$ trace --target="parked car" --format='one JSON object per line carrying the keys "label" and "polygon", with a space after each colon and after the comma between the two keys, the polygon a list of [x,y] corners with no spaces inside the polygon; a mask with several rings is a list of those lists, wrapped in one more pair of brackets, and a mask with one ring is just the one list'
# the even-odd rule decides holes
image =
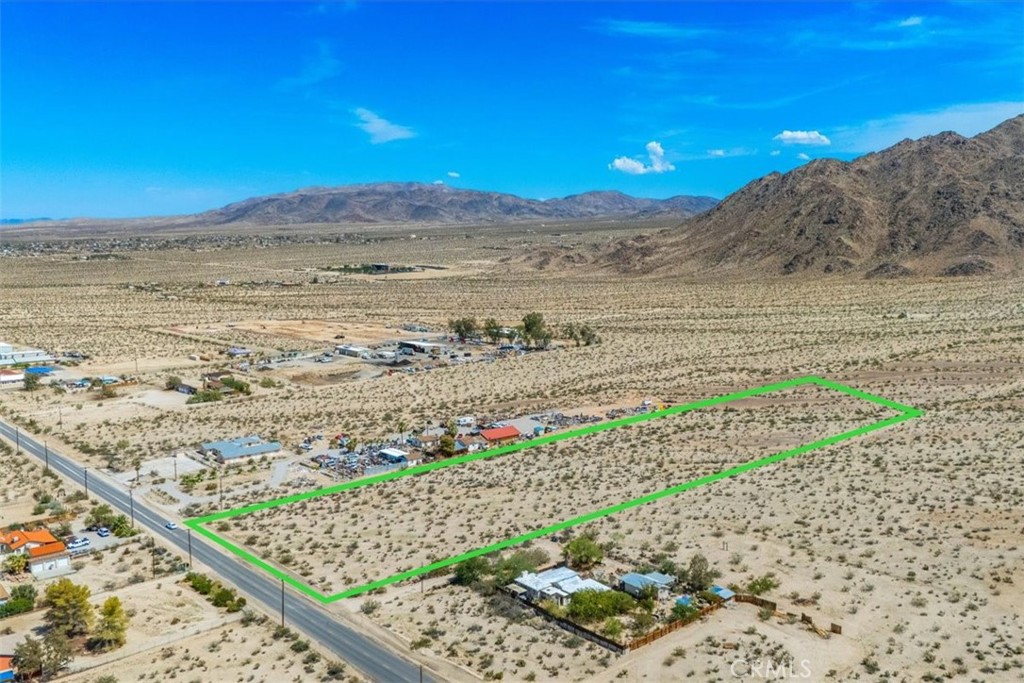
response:
{"label": "parked car", "polygon": [[176,530],[178,527],[176,523],[172,522],[169,522],[165,524],[165,528],[169,529],[170,530]]}
{"label": "parked car", "polygon": [[105,527],[98,528],[96,533],[101,537],[107,537],[111,534],[110,530]]}

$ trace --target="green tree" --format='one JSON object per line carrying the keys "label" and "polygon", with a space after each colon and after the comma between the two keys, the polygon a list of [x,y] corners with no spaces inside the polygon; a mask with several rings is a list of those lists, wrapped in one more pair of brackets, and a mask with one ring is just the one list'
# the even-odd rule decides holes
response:
{"label": "green tree", "polygon": [[177,376],[171,375],[166,378],[165,383],[165,389],[170,390],[176,390],[177,388],[182,382],[181,378]]}
{"label": "green tree", "polygon": [[581,344],[580,328],[572,322],[563,324],[562,329],[562,336],[567,339],[574,341],[578,348]]}
{"label": "green tree", "polygon": [[455,440],[451,435],[446,433],[439,438],[438,445],[438,451],[441,456],[445,458],[453,456],[456,449]]}
{"label": "green tree", "polygon": [[479,332],[479,327],[475,317],[469,316],[448,320],[448,326],[449,330],[462,341],[476,337]]}
{"label": "green tree", "polygon": [[39,388],[40,384],[39,376],[35,374],[24,372],[23,389],[26,391],[34,391]]}
{"label": "green tree", "polygon": [[94,507],[86,517],[85,522],[86,526],[90,526],[105,527],[109,528],[113,527],[117,516],[109,504],[104,503]]}
{"label": "green tree", "polygon": [[549,343],[552,334],[548,331],[542,313],[532,312],[525,315],[522,320],[522,335],[528,346],[531,340],[543,343],[546,339]]}
{"label": "green tree", "polygon": [[599,344],[602,340],[595,330],[588,325],[584,324],[578,330],[579,337],[585,346],[589,346]]}
{"label": "green tree", "polygon": [[589,623],[600,620],[604,620],[630,612],[636,608],[636,602],[631,596],[624,592],[611,590],[607,591],[583,590],[573,594],[567,609],[568,616],[581,623]]}
{"label": "green tree", "polygon": [[780,584],[774,573],[768,573],[760,577],[753,579],[748,585],[746,589],[748,593],[758,596],[777,588]]}
{"label": "green tree", "polygon": [[73,659],[73,650],[71,642],[66,634],[56,629],[50,629],[45,634],[42,641],[43,651],[42,671],[44,679],[55,675],[67,666]]}
{"label": "green tree", "polygon": [[45,592],[45,603],[49,608],[44,618],[51,630],[56,631],[66,636],[73,636],[87,633],[91,630],[94,619],[94,609],[89,600],[91,593],[90,589],[84,585],[76,585],[67,578],[63,578],[48,586]]}
{"label": "green tree", "polygon": [[10,595],[12,600],[27,600],[34,606],[38,593],[36,587],[30,584],[20,584],[11,590]]}
{"label": "green tree", "polygon": [[16,553],[8,556],[4,561],[4,571],[11,574],[19,574],[25,571],[28,563],[28,559],[24,554]]}
{"label": "green tree", "polygon": [[484,334],[492,343],[496,344],[500,339],[502,335],[502,326],[492,317],[486,320],[484,324]]}
{"label": "green tree", "polygon": [[475,557],[463,561],[456,565],[454,576],[454,582],[460,585],[470,586],[478,582],[491,571],[490,564],[484,557]]}
{"label": "green tree", "polygon": [[115,517],[110,527],[109,528],[116,537],[128,537],[134,535],[135,531],[126,515],[120,514]]}
{"label": "green tree", "polygon": [[707,559],[702,554],[698,553],[691,558],[689,565],[687,574],[688,586],[692,592],[699,592],[707,590],[711,585],[718,572],[712,569]]}
{"label": "green tree", "polygon": [[0,605],[0,618],[11,616],[30,611],[34,608],[37,594],[35,587],[29,584],[22,584],[15,587],[11,590],[10,597],[4,604]]}
{"label": "green tree", "polygon": [[13,662],[19,673],[23,677],[31,677],[37,672],[41,671],[44,663],[45,654],[42,642],[29,635],[20,643],[14,649],[13,658]]}
{"label": "green tree", "polygon": [[623,623],[618,618],[612,617],[608,617],[605,622],[602,629],[605,635],[615,641],[623,632]]}
{"label": "green tree", "polygon": [[604,558],[604,552],[592,534],[582,534],[564,545],[563,550],[564,556],[571,567],[579,569],[587,569],[601,562]]}
{"label": "green tree", "polygon": [[493,571],[495,584],[499,586],[503,586],[511,582],[525,571],[531,572],[547,562],[549,558],[546,552],[539,548],[529,548],[531,549],[518,550],[498,560],[494,565]]}
{"label": "green tree", "polygon": [[685,605],[677,603],[672,609],[672,613],[675,618],[684,622],[685,623],[689,623],[695,620],[699,615],[699,610],[695,607],[691,605]]}
{"label": "green tree", "polygon": [[657,604],[658,590],[656,586],[652,585],[647,585],[641,589],[637,598],[640,609],[647,612],[653,612]]}
{"label": "green tree", "polygon": [[107,399],[116,397],[117,393],[113,385],[109,384],[103,384],[101,388],[101,398]]}
{"label": "green tree", "polygon": [[639,636],[648,632],[653,626],[656,621],[654,615],[646,611],[642,611],[634,615],[633,620],[632,629],[635,635]]}
{"label": "green tree", "polygon": [[141,457],[136,455],[132,459],[131,463],[132,467],[135,471],[136,475],[136,483],[138,483],[140,479],[140,473],[142,461]]}
{"label": "green tree", "polygon": [[122,646],[125,642],[129,622],[129,618],[119,598],[114,595],[105,601],[100,609],[99,619],[95,630],[92,635],[91,642],[94,648],[103,650],[112,649]]}

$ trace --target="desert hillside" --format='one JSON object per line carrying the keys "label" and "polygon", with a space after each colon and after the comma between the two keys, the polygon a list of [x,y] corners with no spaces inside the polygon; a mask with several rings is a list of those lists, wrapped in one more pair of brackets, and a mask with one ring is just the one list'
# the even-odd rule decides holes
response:
{"label": "desert hillside", "polygon": [[413,183],[374,183],[326,188],[307,188],[292,192],[252,198],[195,216],[195,224],[212,226],[239,223],[274,225],[333,223],[396,223],[419,222],[442,223],[482,223],[524,220],[571,220],[589,218],[645,218],[661,216],[689,217],[712,208],[718,200],[708,197],[678,196],[663,200],[638,198],[614,191],[597,191],[541,201],[501,193],[459,189],[444,185]]}
{"label": "desert hillside", "polygon": [[869,154],[850,162],[827,159],[816,160],[785,174],[773,173],[749,183],[708,212],[657,234],[620,240],[609,245],[596,259],[599,264],[625,272],[688,273],[704,271],[747,271],[771,274],[858,272],[868,277],[896,277],[910,275],[967,275],[1018,270],[1024,265],[1024,114],[970,139],[949,131],[917,140],[905,140],[880,152]]}

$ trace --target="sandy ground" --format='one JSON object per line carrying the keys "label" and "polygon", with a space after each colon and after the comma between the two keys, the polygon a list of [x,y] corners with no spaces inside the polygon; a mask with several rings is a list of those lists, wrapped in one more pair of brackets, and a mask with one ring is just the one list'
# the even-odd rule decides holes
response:
{"label": "sandy ground", "polygon": [[[486,274],[416,280],[342,278],[314,285],[305,269],[340,263],[394,261],[409,245],[398,240],[376,244],[298,245],[268,250],[177,251],[100,263],[55,256],[5,260],[0,268],[0,325],[5,341],[54,349],[76,348],[95,357],[80,369],[132,367],[138,357],[142,384],[111,400],[44,392],[2,392],[0,410],[100,467],[106,451],[156,459],[204,440],[256,433],[293,445],[310,433],[349,433],[366,440],[392,433],[399,417],[415,428],[462,414],[517,414],[620,404],[650,395],[676,404],[803,374],[824,376],[926,410],[921,419],[608,518],[592,527],[622,565],[638,565],[664,553],[680,562],[699,550],[737,584],[772,570],[780,577],[779,600],[814,599],[823,618],[843,624],[844,634],[827,641],[784,624],[764,624],[754,615],[730,611],[622,659],[565,644],[565,634],[490,613],[483,598],[459,588],[419,594],[401,585],[374,597],[382,606],[369,617],[411,642],[431,634],[431,652],[511,681],[528,678],[571,680],[730,680],[729,659],[738,651],[754,657],[783,648],[797,660],[806,647],[817,680],[1019,680],[1021,669],[1024,506],[1024,281],[971,279],[897,282],[777,280],[762,283],[631,280],[603,274],[541,274],[491,268]],[[602,344],[411,374],[365,376],[260,390],[250,400],[193,406],[158,405],[152,394],[189,354],[215,352],[224,342],[278,347],[278,339],[236,328],[229,339],[197,339],[166,331],[172,327],[206,328],[231,320],[342,321],[384,329],[415,320],[435,327],[461,314],[515,321],[532,310],[554,323],[591,323],[604,339]],[[416,241],[424,263],[498,261],[551,237],[485,231],[476,237]],[[440,523],[438,511],[481,502],[439,485],[432,503],[414,515]],[[240,275],[305,283],[295,289],[262,284],[212,288],[208,282]],[[752,424],[749,435],[802,434],[809,424]],[[341,583],[334,564],[310,564],[308,580]],[[717,649],[707,638],[739,642],[739,651]],[[133,678],[162,670],[162,662],[147,662]],[[560,490],[565,501],[580,494],[566,484]],[[6,501],[32,492],[23,482]],[[219,364],[189,364],[191,373]],[[285,524],[309,524],[299,513]],[[358,610],[354,600],[335,608]],[[239,476],[238,490],[253,483]]]}
{"label": "sandy ground", "polygon": [[312,342],[328,347],[340,344],[364,345],[393,339],[408,338],[419,338],[423,333],[410,332],[392,326],[345,320],[267,320],[245,320],[198,326],[179,326],[171,328],[170,331],[230,339],[235,332],[239,330],[259,335]]}
{"label": "sandy ground", "polygon": [[[423,476],[409,477],[240,516],[217,524],[238,544],[248,546],[328,594],[395,574],[623,502],[891,416],[893,412],[826,388],[807,386],[786,390],[772,397],[740,401],[728,406],[693,412],[449,468]],[[653,526],[671,526],[671,517],[653,518]],[[621,531],[627,536],[641,530],[629,525]]]}

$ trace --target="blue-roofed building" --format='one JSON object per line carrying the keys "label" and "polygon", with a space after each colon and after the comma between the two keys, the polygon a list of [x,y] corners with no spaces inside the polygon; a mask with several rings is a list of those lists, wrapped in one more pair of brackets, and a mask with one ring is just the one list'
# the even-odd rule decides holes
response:
{"label": "blue-roofed building", "polygon": [[671,585],[675,583],[675,577],[656,572],[652,572],[645,574],[641,574],[633,572],[621,576],[620,581],[621,589],[626,592],[635,597],[639,597],[648,586],[652,586],[656,589],[659,598],[665,597]]}
{"label": "blue-roofed building", "polygon": [[682,595],[676,598],[676,604],[684,607],[688,607],[692,605],[693,600],[691,596],[687,595]]}
{"label": "blue-roofed building", "polygon": [[43,366],[38,366],[36,367],[30,367],[25,369],[25,372],[29,374],[43,375],[47,375],[53,373],[53,369],[49,367]]}
{"label": "blue-roofed building", "polygon": [[0,655],[0,683],[6,683],[9,681],[13,682],[15,679],[15,671],[13,663],[13,657],[8,655]]}
{"label": "blue-roofed building", "polygon": [[720,598],[724,601],[732,600],[735,596],[735,592],[729,589],[730,588],[722,587],[717,585],[713,585],[710,590],[714,594]]}
{"label": "blue-roofed building", "polygon": [[221,464],[241,458],[271,453],[279,451],[282,447],[279,442],[265,442],[260,436],[249,436],[224,441],[208,442],[201,444],[202,451],[213,456]]}

